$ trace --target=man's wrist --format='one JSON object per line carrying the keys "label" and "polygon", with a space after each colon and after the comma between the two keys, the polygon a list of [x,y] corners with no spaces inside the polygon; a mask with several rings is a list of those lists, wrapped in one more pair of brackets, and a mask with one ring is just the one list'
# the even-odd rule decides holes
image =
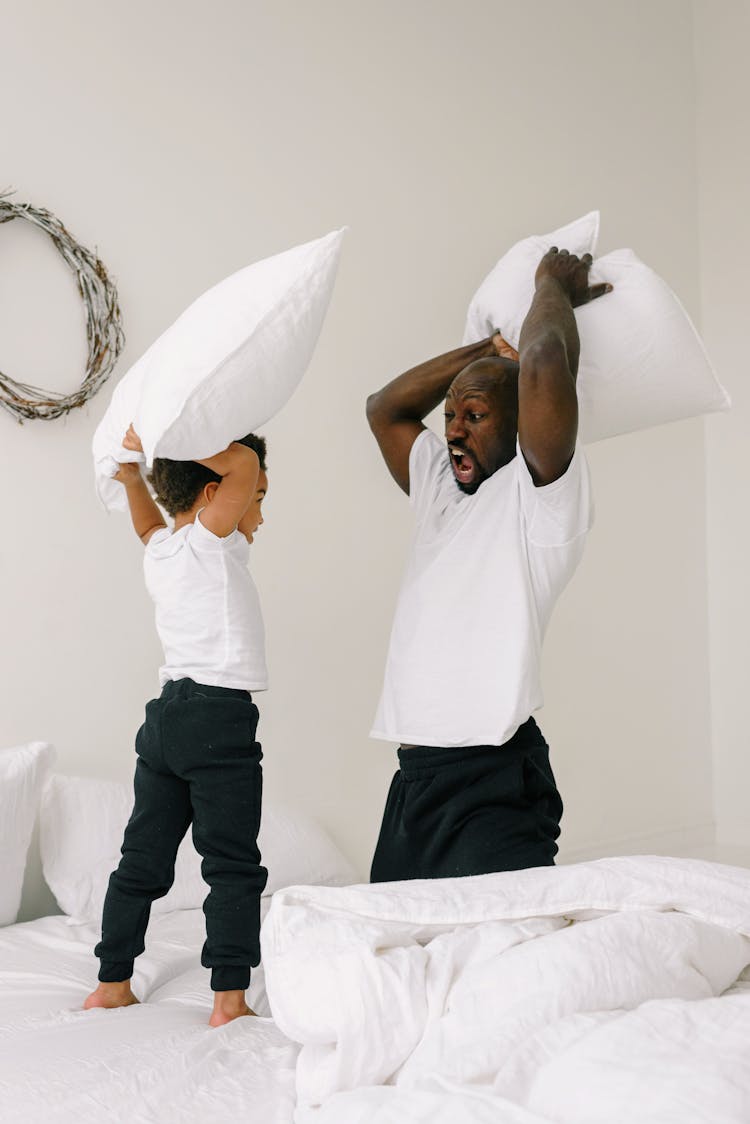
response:
{"label": "man's wrist", "polygon": [[536,279],[535,285],[535,289],[537,293],[546,291],[552,293],[562,294],[572,307],[573,302],[569,290],[562,280],[548,274],[546,274],[541,277]]}

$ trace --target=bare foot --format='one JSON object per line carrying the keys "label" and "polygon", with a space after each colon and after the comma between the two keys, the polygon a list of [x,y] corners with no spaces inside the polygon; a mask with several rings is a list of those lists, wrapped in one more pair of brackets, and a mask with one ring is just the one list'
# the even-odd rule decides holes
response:
{"label": "bare foot", "polygon": [[209,1020],[209,1025],[213,1027],[219,1027],[239,1017],[246,1016],[255,1016],[255,1012],[250,1009],[246,1002],[244,990],[232,990],[214,993],[214,1006],[212,1014]]}
{"label": "bare foot", "polygon": [[96,990],[89,995],[83,1004],[83,1008],[87,1010],[97,1008],[111,1009],[140,1003],[132,992],[129,980],[118,982],[100,982]]}

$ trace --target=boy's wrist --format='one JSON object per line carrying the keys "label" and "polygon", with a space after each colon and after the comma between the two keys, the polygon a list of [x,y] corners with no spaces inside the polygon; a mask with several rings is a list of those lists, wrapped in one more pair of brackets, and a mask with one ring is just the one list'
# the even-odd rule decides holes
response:
{"label": "boy's wrist", "polygon": [[140,484],[144,483],[139,464],[134,462],[126,462],[118,465],[118,471],[114,474],[114,479],[121,483],[127,489],[131,488]]}

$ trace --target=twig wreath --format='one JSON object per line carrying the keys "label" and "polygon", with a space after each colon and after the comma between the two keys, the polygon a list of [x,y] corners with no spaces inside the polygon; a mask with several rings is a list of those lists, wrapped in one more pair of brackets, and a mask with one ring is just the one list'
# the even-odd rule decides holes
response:
{"label": "twig wreath", "polygon": [[28,419],[51,419],[61,416],[82,405],[93,396],[110,375],[124,346],[124,338],[116,288],[99,257],[76,241],[57,218],[45,209],[10,201],[10,193],[0,193],[0,224],[20,218],[35,224],[49,235],[55,247],[74,274],[85,307],[88,356],[84,379],[76,391],[65,396],[16,381],[0,370],[0,406],[17,418],[20,423]]}

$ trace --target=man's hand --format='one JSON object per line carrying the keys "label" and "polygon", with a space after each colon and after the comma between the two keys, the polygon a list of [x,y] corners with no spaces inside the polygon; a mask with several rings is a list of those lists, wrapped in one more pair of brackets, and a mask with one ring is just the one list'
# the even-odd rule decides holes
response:
{"label": "man's hand", "polygon": [[593,260],[591,254],[585,254],[580,258],[565,249],[560,250],[553,246],[542,258],[535,275],[535,284],[537,291],[544,282],[549,279],[556,281],[567,295],[573,308],[579,307],[612,291],[614,286],[605,282],[590,286],[588,280],[589,271]]}
{"label": "man's hand", "polygon": [[499,357],[518,362],[519,353],[504,338],[500,329],[496,329],[492,334],[491,341],[496,353]]}
{"label": "man's hand", "polygon": [[133,424],[131,423],[121,443],[126,450],[143,453],[142,443],[140,438],[134,429]]}

